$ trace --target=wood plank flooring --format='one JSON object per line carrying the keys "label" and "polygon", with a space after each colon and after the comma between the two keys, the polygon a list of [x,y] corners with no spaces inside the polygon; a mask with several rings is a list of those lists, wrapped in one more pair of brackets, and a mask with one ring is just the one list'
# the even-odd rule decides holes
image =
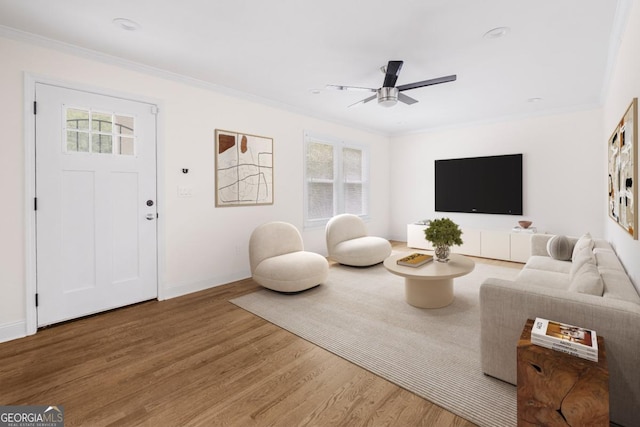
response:
{"label": "wood plank flooring", "polygon": [[233,305],[228,300],[260,289],[251,278],[167,301],[150,301],[43,329],[33,336],[0,344],[0,405],[64,405],[66,426],[366,426],[471,426],[474,425],[385,380]]}

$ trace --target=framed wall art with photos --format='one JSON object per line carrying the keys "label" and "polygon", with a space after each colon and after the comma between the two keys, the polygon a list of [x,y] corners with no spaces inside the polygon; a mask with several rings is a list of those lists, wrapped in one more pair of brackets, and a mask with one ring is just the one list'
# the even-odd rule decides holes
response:
{"label": "framed wall art with photos", "polygon": [[615,129],[608,141],[608,211],[610,218],[628,232],[634,239],[638,239],[638,212],[637,208],[638,196],[638,123],[637,98],[634,98]]}
{"label": "framed wall art with photos", "polygon": [[216,191],[216,207],[268,205],[273,203],[273,139],[271,138],[230,131],[215,129],[215,169]]}

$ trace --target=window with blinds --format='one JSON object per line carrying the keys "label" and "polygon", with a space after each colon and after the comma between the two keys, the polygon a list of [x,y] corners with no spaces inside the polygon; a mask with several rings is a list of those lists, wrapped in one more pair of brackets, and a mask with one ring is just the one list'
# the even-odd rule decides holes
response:
{"label": "window with blinds", "polygon": [[305,184],[304,188],[305,208],[305,226],[322,226],[333,216],[342,213],[350,213],[366,217],[368,213],[368,149],[363,146],[343,142],[324,137],[318,137],[309,134],[305,135]]}

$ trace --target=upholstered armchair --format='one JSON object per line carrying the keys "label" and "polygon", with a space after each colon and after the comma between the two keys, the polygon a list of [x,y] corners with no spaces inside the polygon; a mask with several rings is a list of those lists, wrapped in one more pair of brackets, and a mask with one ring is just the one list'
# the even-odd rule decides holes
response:
{"label": "upholstered armchair", "polygon": [[328,261],[320,254],[304,251],[302,238],[296,227],[286,222],[275,221],[266,223],[259,226],[254,230],[250,238],[249,249],[250,267],[253,279],[263,287],[282,292],[296,292],[308,289],[324,282],[328,276]]}
{"label": "upholstered armchair", "polygon": [[326,230],[326,238],[328,254],[329,258],[341,264],[360,267],[369,266],[380,263],[391,254],[391,245],[389,241],[383,238],[368,235],[365,224],[361,218],[352,214],[342,214],[334,217],[327,223]]}

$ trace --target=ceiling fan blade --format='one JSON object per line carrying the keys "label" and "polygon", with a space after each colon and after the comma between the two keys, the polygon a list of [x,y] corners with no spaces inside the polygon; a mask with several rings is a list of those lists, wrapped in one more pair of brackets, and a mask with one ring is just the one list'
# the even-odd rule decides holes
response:
{"label": "ceiling fan blade", "polygon": [[399,91],[403,91],[422,87],[454,81],[457,79],[457,75],[449,75],[451,76],[446,76],[428,80],[407,84],[396,87]]}
{"label": "ceiling fan blade", "polygon": [[410,105],[414,104],[418,102],[419,101],[402,93],[398,93],[398,100],[408,105]]}
{"label": "ceiling fan blade", "polygon": [[352,107],[369,102],[377,98],[377,94],[376,94],[357,102],[352,104],[347,107],[348,108]]}
{"label": "ceiling fan blade", "polygon": [[395,85],[401,69],[403,65],[403,61],[389,61],[387,66],[384,80],[383,87],[395,87]]}
{"label": "ceiling fan blade", "polygon": [[327,84],[325,88],[329,89],[347,91],[359,91],[376,92],[376,89],[371,88],[359,87],[351,86],[337,85],[333,85]]}

